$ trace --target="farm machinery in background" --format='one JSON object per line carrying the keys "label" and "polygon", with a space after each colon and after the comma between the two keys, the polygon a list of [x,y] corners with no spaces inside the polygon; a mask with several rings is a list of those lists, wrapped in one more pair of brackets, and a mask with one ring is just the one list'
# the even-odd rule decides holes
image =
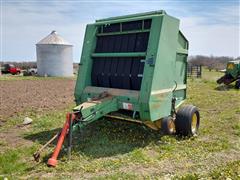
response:
{"label": "farm machinery in background", "polygon": [[225,75],[218,79],[217,82],[218,84],[222,84],[222,83],[226,85],[228,85],[234,82],[235,82],[235,87],[238,89],[240,89],[240,60],[235,60],[237,61],[230,61],[227,63],[227,67],[225,73]]}
{"label": "farm machinery in background", "polygon": [[1,67],[1,73],[4,74],[10,74],[14,75],[19,74],[21,73],[21,69],[17,67],[16,67],[12,64],[3,64]]}
{"label": "farm machinery in background", "polygon": [[37,74],[37,68],[30,68],[26,70],[23,70],[23,76],[36,76]]}
{"label": "farm machinery in background", "polygon": [[52,157],[48,160],[47,164],[53,167],[57,165],[57,158],[65,138],[67,135],[68,143],[68,154],[71,155],[72,137],[72,133],[77,130],[80,130],[85,126],[103,118],[123,120],[137,123],[148,127],[156,131],[160,130],[165,134],[171,135],[174,134],[185,136],[192,136],[197,134],[200,122],[200,115],[198,110],[195,106],[191,105],[180,107],[186,98],[188,42],[184,35],[179,30],[179,20],[166,14],[164,10],[154,12],[144,13],[98,20],[93,24],[88,24],[86,30],[77,80],[75,88],[75,100],[77,105],[72,112],[67,114],[65,123],[61,132],[57,134],[38,151],[34,155],[35,160],[39,160],[40,152],[57,137],[58,141]]}

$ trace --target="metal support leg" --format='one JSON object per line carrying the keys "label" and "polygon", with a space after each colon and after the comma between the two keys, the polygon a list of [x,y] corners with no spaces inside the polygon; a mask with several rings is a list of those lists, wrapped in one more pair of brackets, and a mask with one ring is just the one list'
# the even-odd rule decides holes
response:
{"label": "metal support leg", "polygon": [[70,114],[69,126],[68,139],[68,146],[67,151],[69,161],[71,159],[71,155],[72,141],[72,114]]}

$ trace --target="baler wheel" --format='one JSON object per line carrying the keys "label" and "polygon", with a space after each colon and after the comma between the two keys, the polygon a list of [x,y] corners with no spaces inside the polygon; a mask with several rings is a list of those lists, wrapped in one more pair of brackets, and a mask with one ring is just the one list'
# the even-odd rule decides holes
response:
{"label": "baler wheel", "polygon": [[176,127],[176,133],[179,135],[188,136],[192,136],[197,134],[199,128],[200,122],[200,115],[198,110],[195,106],[191,105],[188,105],[184,107],[180,109],[179,109],[176,115],[175,125]]}
{"label": "baler wheel", "polygon": [[165,117],[162,119],[161,126],[163,128],[161,128],[164,135],[173,135],[175,132],[175,124],[172,117],[168,116],[169,117]]}

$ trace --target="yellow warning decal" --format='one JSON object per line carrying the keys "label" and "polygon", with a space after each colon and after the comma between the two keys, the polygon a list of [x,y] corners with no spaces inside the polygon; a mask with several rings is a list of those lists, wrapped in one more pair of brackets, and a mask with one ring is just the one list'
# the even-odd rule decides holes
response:
{"label": "yellow warning decal", "polygon": [[229,65],[228,63],[227,69],[233,69],[234,68],[234,64],[230,63]]}

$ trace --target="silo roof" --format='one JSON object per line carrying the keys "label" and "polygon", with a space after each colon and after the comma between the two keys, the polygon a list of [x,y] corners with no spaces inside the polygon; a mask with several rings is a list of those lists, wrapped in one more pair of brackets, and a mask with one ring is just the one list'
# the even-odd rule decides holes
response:
{"label": "silo roof", "polygon": [[64,45],[71,45],[70,43],[65,40],[59,35],[58,35],[56,31],[52,31],[50,34],[38,42],[37,45],[40,44],[49,44]]}

